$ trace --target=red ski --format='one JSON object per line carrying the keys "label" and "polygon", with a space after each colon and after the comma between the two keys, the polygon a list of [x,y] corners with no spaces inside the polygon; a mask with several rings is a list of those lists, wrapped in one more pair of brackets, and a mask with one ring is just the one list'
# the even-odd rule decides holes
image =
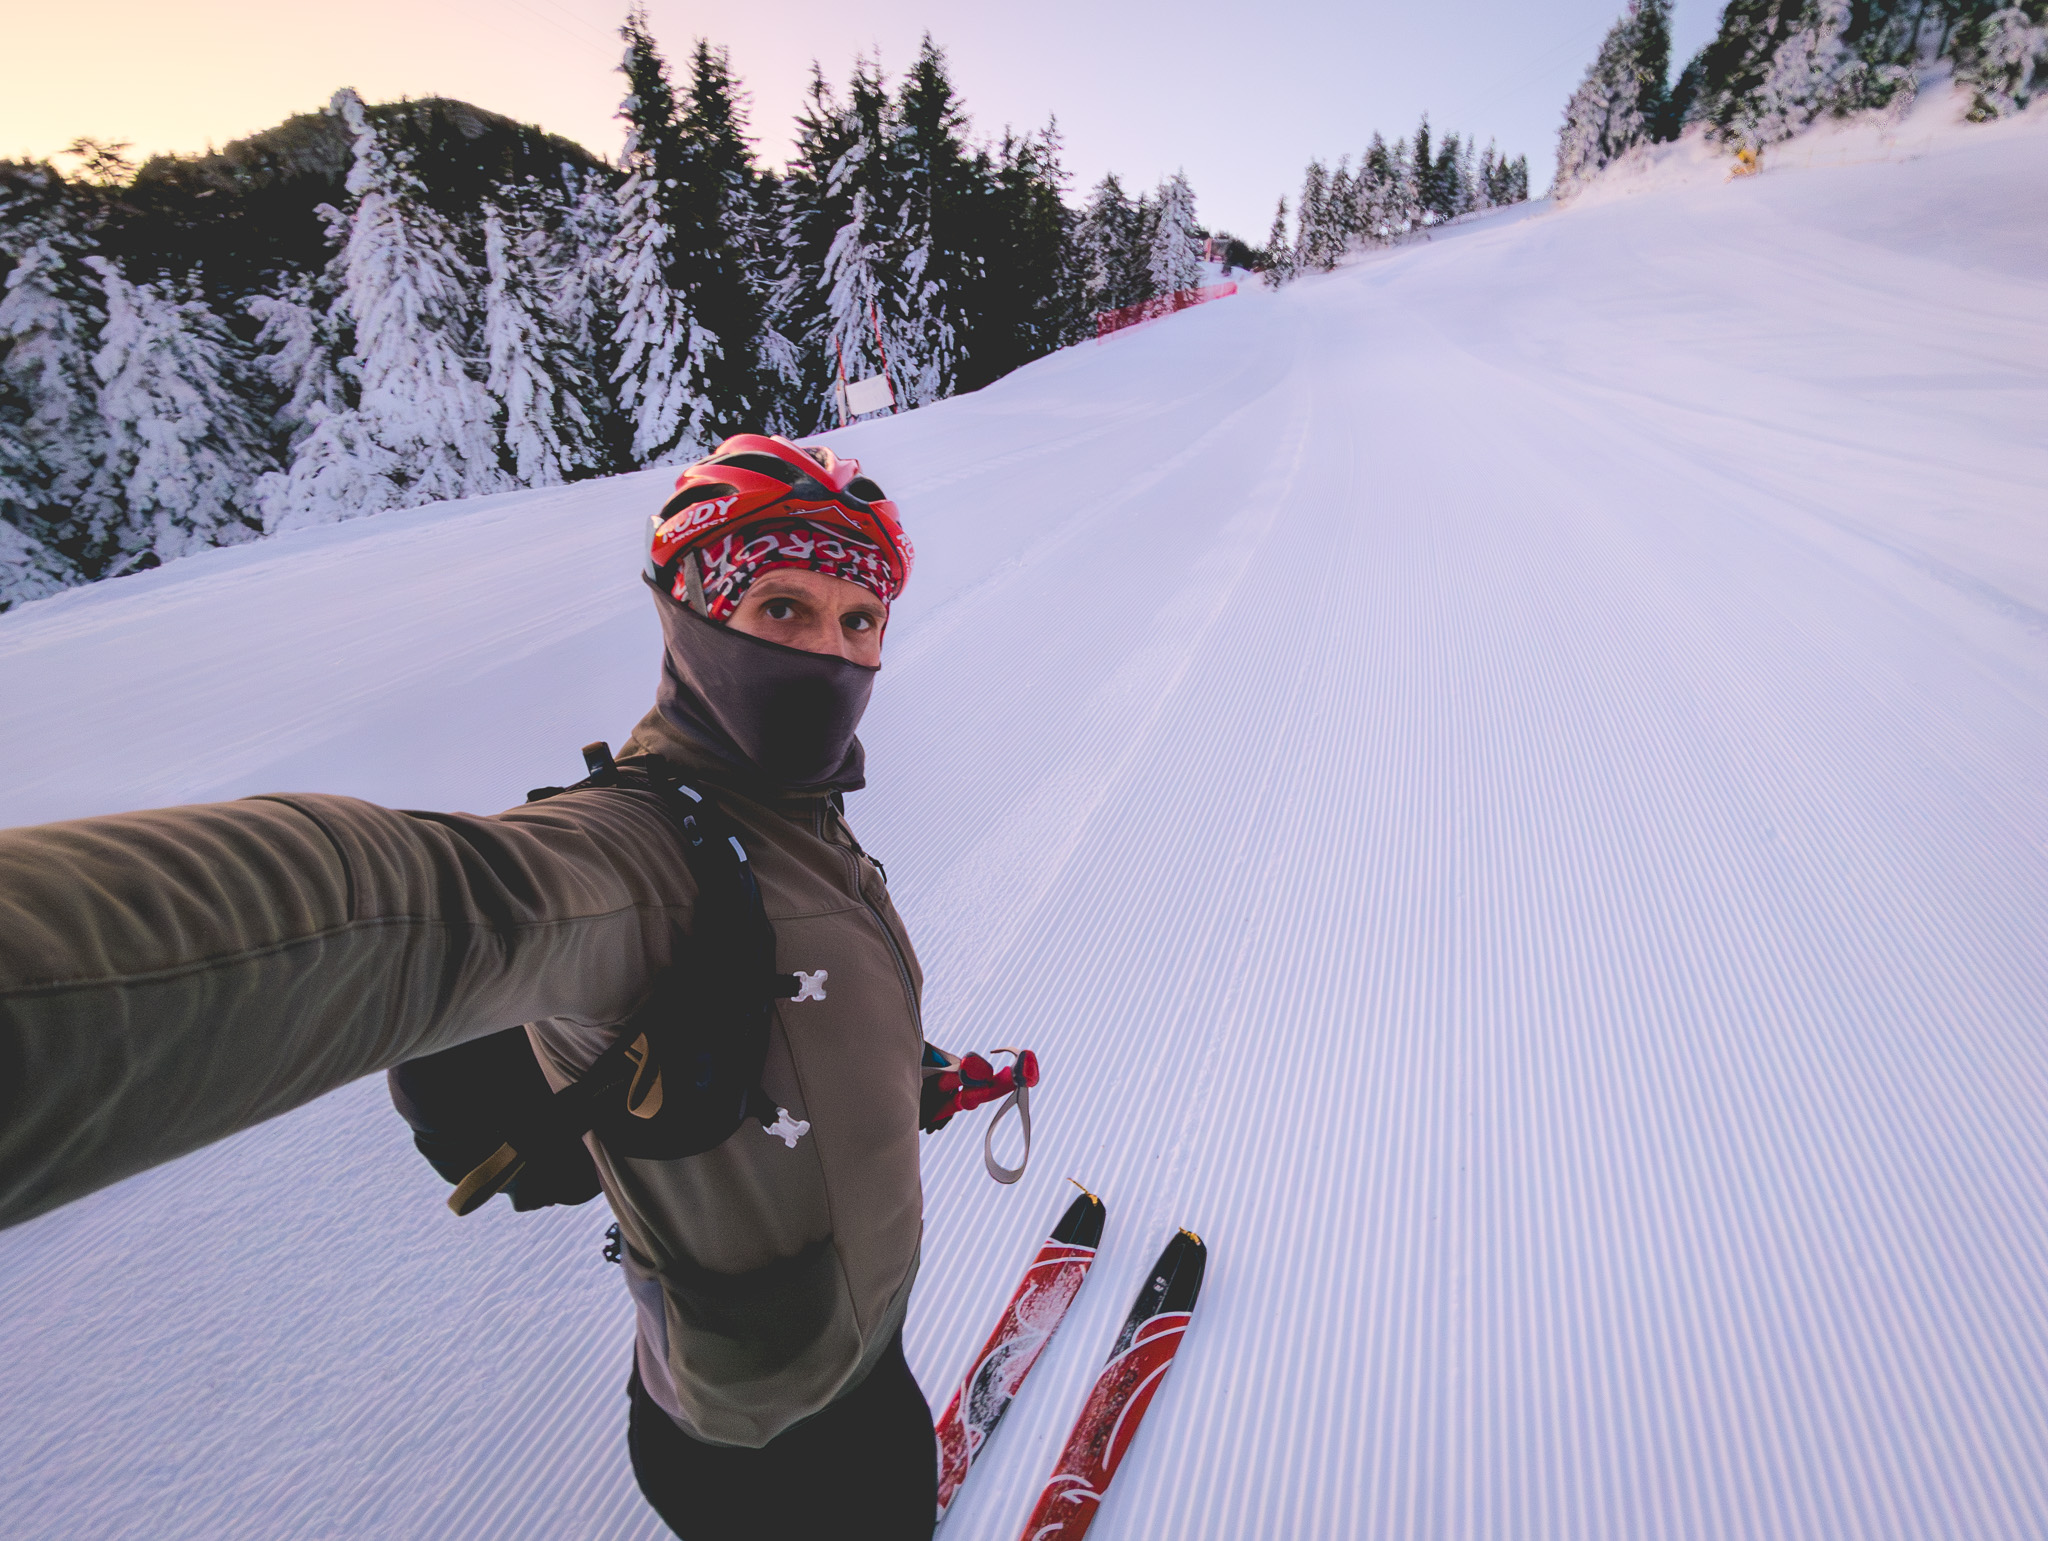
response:
{"label": "red ski", "polygon": [[1094,1258],[1107,1213],[1101,1199],[1086,1191],[1071,1204],[1026,1271],[1005,1310],[936,1426],[939,1454],[938,1519],[942,1519],[977,1458],[1074,1299]]}
{"label": "red ski", "polygon": [[1153,1396],[1161,1385],[1182,1339],[1200,1289],[1207,1251],[1199,1236],[1183,1229],[1169,1242],[1141,1290],[1024,1530],[1020,1541],[1079,1541],[1085,1534]]}

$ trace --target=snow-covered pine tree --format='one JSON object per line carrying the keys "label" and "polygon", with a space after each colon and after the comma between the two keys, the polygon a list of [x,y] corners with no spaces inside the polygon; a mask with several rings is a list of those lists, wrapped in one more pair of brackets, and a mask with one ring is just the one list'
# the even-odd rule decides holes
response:
{"label": "snow-covered pine tree", "polygon": [[1422,202],[1422,189],[1415,174],[1415,161],[1406,138],[1396,140],[1389,153],[1391,175],[1389,204],[1393,231],[1396,236],[1420,229],[1423,223]]}
{"label": "snow-covered pine tree", "polygon": [[1085,253],[1075,234],[1080,217],[1067,208],[1060,138],[1055,120],[1040,132],[1020,136],[1006,131],[983,172],[987,181],[970,245],[981,253],[982,277],[970,297],[969,312],[975,319],[961,388],[978,388],[1017,367],[1093,332],[1094,312],[1089,305],[1091,253]]}
{"label": "snow-covered pine tree", "polygon": [[1514,195],[1515,164],[1503,156],[1496,159],[1487,188],[1487,196],[1491,204],[1496,206],[1519,201]]}
{"label": "snow-covered pine tree", "polygon": [[682,296],[666,278],[673,232],[661,209],[659,177],[649,168],[634,166],[620,192],[620,228],[612,260],[620,296],[613,381],[619,411],[633,425],[627,453],[633,465],[678,464],[692,459],[709,438],[710,407],[702,385],[710,340],[691,316]]}
{"label": "snow-covered pine tree", "polygon": [[[0,377],[0,516],[0,526],[6,531],[15,530],[12,521],[18,511],[32,506],[37,497],[34,480],[35,460],[24,431],[28,415],[27,405],[4,379]],[[0,596],[6,592],[4,577],[0,577]],[[28,543],[25,537],[18,544],[25,551]],[[0,598],[0,610],[5,608],[5,600]]]}
{"label": "snow-covered pine tree", "polygon": [[352,135],[353,158],[346,185],[353,198],[338,305],[352,327],[353,349],[343,368],[353,387],[353,405],[324,417],[299,444],[286,477],[266,487],[264,522],[273,531],[328,523],[379,511],[504,490],[511,485],[498,463],[493,404],[475,370],[474,273],[461,253],[455,227],[430,207],[408,153],[387,145],[356,93],[344,87],[331,104]]}
{"label": "snow-covered pine tree", "polygon": [[618,274],[611,260],[619,231],[620,209],[610,178],[598,169],[562,167],[562,209],[539,267],[551,296],[550,311],[559,338],[594,393],[582,402],[592,426],[595,471],[612,472],[629,469],[632,425],[619,410],[614,392],[607,388],[617,366],[620,309]]}
{"label": "snow-covered pine tree", "polygon": [[95,480],[98,502],[121,510],[114,543],[119,553],[105,575],[173,559],[211,546],[235,544],[257,537],[263,526],[257,507],[258,480],[275,467],[268,422],[258,406],[265,396],[245,347],[190,286],[182,293],[161,293],[156,285],[130,283],[115,262],[93,255],[86,264],[99,274],[106,300],[106,318],[94,360],[105,449]]}
{"label": "snow-covered pine tree", "polygon": [[1201,243],[1198,237],[1195,198],[1184,172],[1178,171],[1159,185],[1157,229],[1153,237],[1148,268],[1156,294],[1173,294],[1201,285]]}
{"label": "snow-covered pine tree", "polygon": [[890,357],[901,406],[914,407],[952,395],[961,377],[970,325],[965,302],[982,277],[982,263],[966,242],[981,189],[966,155],[961,133],[967,120],[947,74],[945,55],[927,32],[899,93],[888,158],[898,202],[891,221],[901,252],[901,306]]}
{"label": "snow-covered pine tree", "polygon": [[545,262],[555,294],[554,315],[587,371],[596,376],[603,348],[609,346],[617,307],[616,277],[606,260],[615,242],[619,221],[619,207],[613,186],[601,171],[563,167],[562,213],[551,234]]}
{"label": "snow-covered pine tree", "polygon": [[1780,41],[1754,94],[1738,107],[1729,124],[1736,141],[1758,147],[1788,139],[1826,110],[1835,99],[1837,82],[1853,60],[1844,35],[1852,14],[1848,0],[1817,0],[1802,11],[1796,26]]}
{"label": "snow-covered pine tree", "polygon": [[251,296],[243,306],[258,323],[256,368],[270,384],[270,393],[279,403],[273,422],[273,437],[288,456],[322,418],[347,406],[344,382],[335,365],[347,350],[337,347],[329,325],[331,310],[314,302],[313,280],[301,275],[290,279],[279,294]]}
{"label": "snow-covered pine tree", "polygon": [[587,403],[599,395],[596,384],[584,370],[573,341],[553,312],[543,261],[544,234],[524,212],[491,204],[485,206],[484,227],[487,276],[483,328],[487,389],[497,406],[501,462],[519,486],[551,486],[595,474],[602,461]]}
{"label": "snow-covered pine tree", "polygon": [[1497,186],[1499,157],[1495,143],[1490,141],[1485,150],[1479,155],[1471,183],[1474,210],[1483,210],[1492,206],[1498,201],[1495,196]]}
{"label": "snow-covered pine tree", "polygon": [[1491,178],[1487,185],[1486,195],[1491,206],[1501,206],[1526,201],[1529,196],[1528,170],[1526,156],[1517,156],[1512,161],[1502,155],[1495,160]]}
{"label": "snow-covered pine tree", "polygon": [[1645,136],[1653,140],[1675,138],[1676,128],[1666,129],[1671,73],[1671,20],[1672,0],[1635,0],[1634,59],[1639,109],[1645,118]]}
{"label": "snow-covered pine tree", "polygon": [[891,217],[899,205],[891,158],[894,118],[878,63],[863,59],[857,63],[847,105],[851,142],[831,171],[827,197],[844,202],[847,220],[834,235],[823,269],[828,315],[826,342],[835,380],[842,368],[849,383],[883,372],[902,341],[891,347],[890,328],[909,308],[902,303],[902,275]]}
{"label": "snow-covered pine tree", "polygon": [[1444,136],[1439,145],[1432,176],[1432,190],[1435,200],[1430,209],[1438,223],[1454,219],[1466,209],[1466,196],[1464,182],[1464,147],[1460,135],[1452,133]]}
{"label": "snow-covered pine tree", "polygon": [[816,395],[804,391],[807,352],[797,337],[781,330],[779,301],[789,256],[776,248],[776,233],[780,230],[783,211],[782,176],[766,169],[756,187],[756,222],[762,233],[762,323],[757,354],[758,426],[762,431],[796,436],[811,431],[809,405]]}
{"label": "snow-covered pine tree", "polygon": [[[1698,97],[1693,111],[1725,142],[1760,147],[1790,136],[1824,111],[1849,111],[1897,91],[1899,70],[1872,71],[1855,46],[1872,36],[1872,13],[1893,10],[1891,5],[1864,6],[1860,12],[1841,0],[1728,0],[1716,36],[1698,55]],[[1890,28],[1879,28],[1876,36],[1889,37]]]}
{"label": "snow-covered pine tree", "polygon": [[1699,93],[1694,112],[1724,138],[1740,134],[1737,121],[1763,82],[1780,41],[1798,29],[1810,0],[1727,0],[1714,38],[1701,51]]}
{"label": "snow-covered pine tree", "polygon": [[1328,264],[1333,267],[1354,246],[1360,234],[1358,218],[1358,182],[1351,171],[1349,155],[1340,156],[1337,167],[1331,176],[1326,198],[1326,224],[1329,234]]}
{"label": "snow-covered pine tree", "polygon": [[[1922,38],[1933,26],[1929,7],[1918,0],[1883,0],[1870,6],[1859,25],[1855,9],[1845,41],[1851,53],[1833,85],[1826,107],[1837,116],[1872,109],[1888,111],[1895,119],[1903,115],[1916,98],[1925,45]],[[2032,0],[2039,12],[2048,16],[2048,0]]]}
{"label": "snow-covered pine tree", "polygon": [[1025,167],[1031,189],[1033,241],[1045,243],[1035,249],[1044,254],[1032,259],[1036,269],[1044,274],[1054,287],[1040,310],[1046,319],[1038,340],[1041,353],[1071,345],[1094,334],[1094,318],[1088,304],[1086,266],[1077,239],[1079,220],[1069,201],[1072,178],[1064,163],[1064,138],[1055,115],[1049,115],[1046,126],[1034,139],[1024,140],[1031,157]]}
{"label": "snow-covered pine tree", "polygon": [[1389,149],[1381,135],[1376,132],[1361,162],[1355,182],[1355,224],[1362,239],[1376,243],[1389,243],[1405,228],[1400,190],[1399,155]]}
{"label": "snow-covered pine tree", "polygon": [[1698,119],[1699,99],[1703,76],[1703,54],[1695,54],[1679,72],[1667,94],[1651,136],[1659,142],[1674,140],[1690,125]]}
{"label": "snow-covered pine tree", "polygon": [[91,355],[104,320],[103,293],[84,260],[96,249],[60,176],[46,164],[0,164],[0,266],[6,270],[0,296],[0,519],[15,531],[0,562],[0,608],[100,575],[112,554],[113,510],[93,506],[90,493],[104,448]]}
{"label": "snow-covered pine tree", "polygon": [[1436,168],[1428,119],[1425,113],[1420,122],[1414,140],[1410,162],[1409,189],[1411,219],[1414,228],[1433,222],[1439,199]]}
{"label": "snow-covered pine tree", "polygon": [[328,204],[316,210],[336,251],[321,274],[286,279],[278,294],[250,296],[244,307],[258,322],[255,368],[267,381],[272,404],[271,438],[282,468],[265,474],[258,483],[257,501],[266,531],[277,528],[297,498],[305,496],[319,467],[337,484],[352,473],[355,461],[374,466],[384,452],[368,438],[365,424],[354,408],[360,393],[358,367],[354,358],[354,326],[344,299],[349,216]]}
{"label": "snow-covered pine tree", "polygon": [[4,377],[0,375],[0,612],[82,581],[75,563],[30,531],[36,512],[44,506],[40,477],[40,460],[26,430],[31,410]]}
{"label": "snow-covered pine tree", "polygon": [[1974,92],[1968,117],[1977,122],[2021,112],[2033,98],[2048,93],[2048,0],[2032,0],[2025,6],[2006,6],[1972,23],[1967,21],[1957,28],[1957,80]]}
{"label": "snow-covered pine tree", "polygon": [[1078,238],[1083,254],[1092,310],[1100,313],[1137,303],[1150,293],[1149,270],[1141,258],[1139,209],[1125,194],[1117,177],[1111,172],[1092,191],[1080,222]]}
{"label": "snow-covered pine tree", "polygon": [[[275,293],[251,295],[243,302],[245,311],[260,324],[255,341],[255,369],[269,383],[266,399],[272,406],[271,438],[279,461],[288,467],[305,439],[321,421],[351,405],[350,382],[340,368],[353,349],[353,328],[339,299],[345,280],[345,250],[349,226],[347,215],[325,203],[314,211],[323,224],[333,256],[319,272],[286,275]],[[265,508],[282,494],[283,470],[267,473],[259,498]]]}
{"label": "snow-covered pine tree", "polygon": [[1326,200],[1328,172],[1318,157],[1305,167],[1303,184],[1297,207],[1294,264],[1297,272],[1323,270],[1322,255],[1327,244],[1326,231],[1327,217]]}
{"label": "snow-covered pine tree", "polygon": [[769,419],[793,434],[810,433],[837,421],[830,390],[837,375],[830,343],[825,263],[836,236],[851,214],[851,191],[841,197],[832,192],[832,172],[858,137],[851,118],[814,62],[811,84],[797,122],[794,149],[776,196],[775,262],[767,318],[767,333],[786,342],[790,351],[781,357],[775,379],[777,405]]}
{"label": "snow-covered pine tree", "polygon": [[1629,149],[1648,141],[1663,114],[1669,59],[1669,0],[1630,0],[1628,11],[1609,30],[1594,61],[1566,107],[1560,131],[1554,188],[1558,197],[1568,197]]}
{"label": "snow-covered pine tree", "polygon": [[[75,565],[60,553],[6,519],[0,517],[0,614],[20,603],[47,596],[80,581]],[[16,454],[26,459],[27,449],[9,442],[19,436],[17,427],[0,418],[0,505],[12,500],[11,484],[5,480],[5,467]]]}
{"label": "snow-covered pine tree", "polygon": [[1288,236],[1288,205],[1284,194],[1278,202],[1272,226],[1267,237],[1266,252],[1267,259],[1263,280],[1268,288],[1278,288],[1293,280],[1296,275],[1295,244]]}
{"label": "snow-covered pine tree", "polygon": [[1690,117],[1705,122],[1721,141],[1759,147],[1789,136],[1823,113],[1839,115],[1874,108],[1901,110],[1912,101],[1924,56],[1948,39],[1958,54],[1958,78],[1967,72],[1968,39],[1975,34],[1970,19],[1987,11],[1981,0],[1796,0],[1729,0],[1716,35],[1687,68],[1673,97],[1691,95]]}
{"label": "snow-covered pine tree", "polygon": [[1131,270],[1137,279],[1138,291],[1133,302],[1152,299],[1160,293],[1152,267],[1152,259],[1160,228],[1160,201],[1153,190],[1139,193],[1133,205],[1134,218],[1131,232],[1133,244],[1129,260]]}
{"label": "snow-covered pine tree", "polygon": [[635,7],[620,31],[627,48],[620,67],[630,87],[618,113],[629,124],[620,164],[628,175],[618,190],[619,224],[611,259],[620,307],[614,337],[616,356],[611,382],[620,413],[633,426],[627,454],[634,465],[683,464],[716,442],[707,376],[716,342],[693,314],[676,276],[680,239],[676,199],[684,178],[675,98],[667,67],[650,32],[644,8]]}
{"label": "snow-covered pine tree", "polygon": [[707,339],[703,378],[710,441],[758,426],[767,393],[761,378],[764,320],[772,268],[756,206],[757,171],[745,132],[743,111],[727,53],[699,38],[692,53],[689,88],[676,123],[679,141],[678,182],[672,204],[676,240],[669,276]]}

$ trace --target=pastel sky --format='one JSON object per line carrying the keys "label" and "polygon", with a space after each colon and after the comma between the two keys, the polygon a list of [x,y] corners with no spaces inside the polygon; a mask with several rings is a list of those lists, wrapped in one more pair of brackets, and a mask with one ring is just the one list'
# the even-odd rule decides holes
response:
{"label": "pastel sky", "polygon": [[[859,52],[876,49],[890,71],[908,63],[926,29],[944,46],[978,133],[1037,126],[1057,114],[1077,191],[1114,169],[1129,187],[1148,186],[1178,167],[1188,172],[1204,223],[1258,239],[1310,156],[1356,155],[1374,130],[1406,134],[1426,108],[1436,128],[1468,131],[1529,157],[1534,187],[1548,183],[1559,111],[1625,0],[1472,0],[1460,7],[1392,0],[1039,0],[1001,6],[910,0],[649,1],[653,31],[675,61],[699,34],[726,46],[752,98],[752,130],[765,160],[779,163],[814,58],[840,83]],[[44,0],[10,0],[0,81],[0,155],[52,156],[79,135],[132,142],[137,153],[203,149],[317,107],[344,83],[373,100],[444,93],[544,127],[616,156],[620,0],[354,0],[342,6],[256,0],[106,0],[82,13]],[[1717,0],[1677,0],[1674,51],[1682,59],[1709,37],[1720,12]]]}

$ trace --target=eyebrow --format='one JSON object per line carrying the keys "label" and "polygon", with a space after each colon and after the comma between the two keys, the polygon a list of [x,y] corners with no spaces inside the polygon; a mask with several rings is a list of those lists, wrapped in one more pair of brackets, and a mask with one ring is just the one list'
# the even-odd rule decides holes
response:
{"label": "eyebrow", "polygon": [[[780,597],[816,602],[800,588],[775,583],[776,574],[772,571],[756,581],[750,590],[765,599]],[[860,610],[885,618],[889,613],[886,604],[870,594],[865,600],[854,605],[837,607],[843,613]]]}

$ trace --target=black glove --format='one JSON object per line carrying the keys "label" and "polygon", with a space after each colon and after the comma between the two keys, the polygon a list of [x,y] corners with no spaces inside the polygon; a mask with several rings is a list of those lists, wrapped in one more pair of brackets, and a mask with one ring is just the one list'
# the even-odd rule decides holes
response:
{"label": "black glove", "polygon": [[959,1073],[960,1059],[926,1041],[923,1054],[919,1128],[924,1133],[936,1132],[944,1127],[959,1109],[959,1093],[962,1082]]}
{"label": "black glove", "polygon": [[[523,1028],[513,1028],[399,1065],[386,1073],[394,1106],[413,1129],[415,1146],[445,1180],[456,1184],[518,1132],[544,1126],[544,1113],[553,1095]],[[594,1163],[581,1138],[557,1137],[520,1145],[526,1164],[505,1190],[518,1212],[556,1204],[577,1205],[588,1201],[602,1190]]]}

